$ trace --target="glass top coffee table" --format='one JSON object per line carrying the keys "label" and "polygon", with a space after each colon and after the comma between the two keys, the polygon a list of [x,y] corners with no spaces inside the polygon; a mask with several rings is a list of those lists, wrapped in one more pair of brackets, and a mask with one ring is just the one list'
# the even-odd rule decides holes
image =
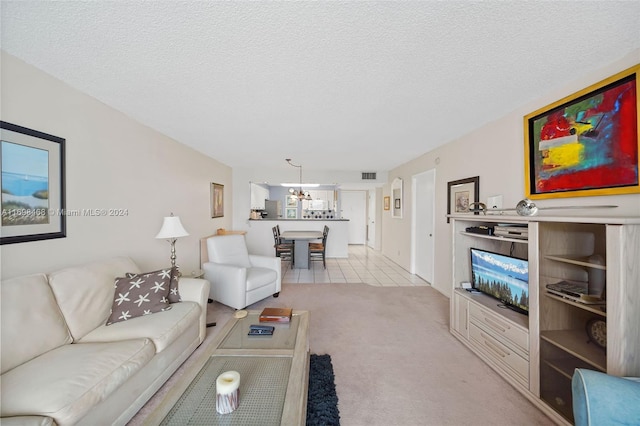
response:
{"label": "glass top coffee table", "polygon": [[[219,333],[217,341],[211,344],[215,348],[201,368],[179,396],[173,405],[160,424],[165,425],[261,425],[305,425],[309,367],[309,347],[308,338],[309,312],[294,310],[291,323],[259,323],[259,311],[250,311],[247,317],[240,319],[232,318]],[[231,370],[239,371],[240,377],[239,406],[233,413],[223,415],[216,412],[216,379],[220,373]],[[273,325],[275,329],[272,336],[247,336],[251,324]]]}

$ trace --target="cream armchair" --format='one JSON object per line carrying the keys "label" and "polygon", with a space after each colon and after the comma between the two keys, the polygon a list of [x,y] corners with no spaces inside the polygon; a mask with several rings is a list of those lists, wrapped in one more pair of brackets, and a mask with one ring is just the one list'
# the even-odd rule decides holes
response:
{"label": "cream armchair", "polygon": [[281,258],[253,255],[248,253],[244,235],[220,235],[211,237],[206,240],[208,256],[208,262],[203,263],[204,276],[211,284],[209,298],[236,309],[243,309],[248,306],[272,295],[278,297],[281,287]]}

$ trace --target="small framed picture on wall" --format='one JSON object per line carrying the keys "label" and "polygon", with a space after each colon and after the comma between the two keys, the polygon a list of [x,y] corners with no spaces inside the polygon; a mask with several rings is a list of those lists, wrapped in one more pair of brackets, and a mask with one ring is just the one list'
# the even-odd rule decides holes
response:
{"label": "small framed picture on wall", "polygon": [[296,208],[286,208],[286,219],[297,219],[297,215],[298,209]]}
{"label": "small framed picture on wall", "polygon": [[[479,176],[469,178],[448,182],[447,193],[448,200],[447,207],[447,214],[464,214],[471,213],[470,208],[470,204],[479,202]],[[451,219],[447,218],[447,223],[449,223]]]}
{"label": "small framed picture on wall", "polygon": [[224,217],[224,185],[215,183],[211,183],[211,193],[212,213],[211,217],[213,218]]}

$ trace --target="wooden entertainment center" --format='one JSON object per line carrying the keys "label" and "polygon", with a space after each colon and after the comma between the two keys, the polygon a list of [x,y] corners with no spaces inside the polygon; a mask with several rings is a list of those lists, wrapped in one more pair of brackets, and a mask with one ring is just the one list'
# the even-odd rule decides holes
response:
{"label": "wooden entertainment center", "polygon": [[[640,217],[540,216],[470,215],[451,215],[453,265],[449,331],[518,390],[559,424],[572,424],[571,378],[575,368],[586,368],[618,376],[640,376]],[[473,294],[461,288],[461,283],[471,281],[470,251],[471,247],[527,259],[529,264],[529,316],[505,308],[500,301],[485,294]],[[586,282],[590,270],[604,270],[606,279],[606,303],[601,305],[581,303],[546,292],[546,285],[563,280]],[[513,238],[467,232],[470,227],[493,227],[499,224],[525,226],[528,231],[528,238]],[[599,319],[600,328],[606,335],[606,349],[597,345],[587,334],[587,324],[593,319]],[[600,254],[605,261],[593,261],[593,254]]]}

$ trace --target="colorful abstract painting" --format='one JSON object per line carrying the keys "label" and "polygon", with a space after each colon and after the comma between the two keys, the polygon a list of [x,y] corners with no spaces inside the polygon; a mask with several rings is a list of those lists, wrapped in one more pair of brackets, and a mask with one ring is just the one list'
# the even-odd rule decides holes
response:
{"label": "colorful abstract painting", "polygon": [[529,198],[544,198],[615,194],[640,192],[638,165],[638,118],[637,67],[611,78],[525,117],[525,133],[527,162],[526,193]]}

